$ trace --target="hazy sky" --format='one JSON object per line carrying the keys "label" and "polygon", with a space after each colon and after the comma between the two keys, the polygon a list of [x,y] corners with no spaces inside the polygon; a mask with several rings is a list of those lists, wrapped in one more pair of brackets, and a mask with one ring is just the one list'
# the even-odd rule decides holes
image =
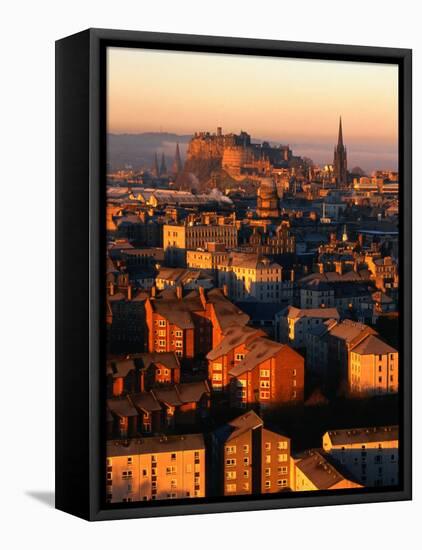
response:
{"label": "hazy sky", "polygon": [[238,132],[243,129],[257,139],[267,139],[290,144],[295,153],[309,156],[319,163],[332,162],[332,150],[337,138],[338,118],[342,114],[344,136],[349,158],[349,167],[360,165],[365,169],[397,168],[398,114],[398,68],[393,65],[292,59],[176,52],[120,48],[109,48],[108,56],[108,131],[115,133],[136,133],[152,131],[164,131],[188,134],[198,131],[215,131],[217,126],[223,126],[223,132]]}

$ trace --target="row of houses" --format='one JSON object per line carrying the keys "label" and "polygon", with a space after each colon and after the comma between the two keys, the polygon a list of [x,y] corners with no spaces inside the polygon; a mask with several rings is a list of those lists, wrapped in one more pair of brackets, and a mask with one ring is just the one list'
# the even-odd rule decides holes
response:
{"label": "row of houses", "polygon": [[207,437],[202,434],[175,435],[108,441],[106,477],[107,501],[113,503],[122,502],[198,498],[221,495],[226,496],[264,495],[289,491],[314,491],[344,489],[359,489],[363,486],[393,486],[399,484],[398,451],[398,427],[393,426],[335,430],[322,434],[322,448],[309,450],[299,455],[292,454],[291,439],[284,434],[268,429],[261,418],[253,411],[249,411],[214,431]]}

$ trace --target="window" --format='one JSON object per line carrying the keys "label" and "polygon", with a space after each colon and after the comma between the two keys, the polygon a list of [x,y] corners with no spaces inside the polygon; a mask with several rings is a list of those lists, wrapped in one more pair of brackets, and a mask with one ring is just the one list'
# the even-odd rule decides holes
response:
{"label": "window", "polygon": [[160,330],[159,329],[158,334],[161,337],[165,337],[166,335],[166,331],[164,330]]}
{"label": "window", "polygon": [[238,361],[242,361],[244,358],[245,357],[244,354],[240,353],[237,353],[235,356],[235,360]]}
{"label": "window", "polygon": [[130,470],[126,470],[128,471],[123,471],[122,474],[122,478],[125,479],[131,479],[132,477],[132,471]]}
{"label": "window", "polygon": [[148,472],[147,469],[143,469],[142,471],[142,475],[143,477],[147,477],[148,476]]}
{"label": "window", "polygon": [[229,480],[235,480],[236,478],[236,471],[229,471],[227,472],[226,473],[226,479]]}
{"label": "window", "polygon": [[171,458],[172,462],[174,460],[176,460],[177,455],[175,454],[177,453],[173,453],[171,454]]}
{"label": "window", "polygon": [[244,445],[243,447],[243,451],[244,453],[248,453],[249,451],[249,445]]}
{"label": "window", "polygon": [[266,455],[265,458],[265,462],[266,464],[270,464],[271,462],[271,455]]}
{"label": "window", "polygon": [[244,457],[243,461],[245,466],[249,465],[249,459],[248,457]]}
{"label": "window", "polygon": [[183,347],[183,343],[181,341],[177,341],[175,342],[176,348],[181,348]]}
{"label": "window", "polygon": [[175,336],[178,337],[182,337],[183,334],[181,330],[176,330],[175,332]]}
{"label": "window", "polygon": [[230,459],[226,459],[226,465],[229,466],[235,466],[236,464],[236,459],[232,458]]}
{"label": "window", "polygon": [[132,457],[127,457],[127,463],[128,465],[132,465]]}
{"label": "window", "polygon": [[177,470],[175,466],[169,466],[171,467],[166,467],[166,473],[167,475],[174,474],[178,471]]}
{"label": "window", "polygon": [[287,466],[282,466],[284,467],[278,467],[278,473],[279,475],[283,475],[287,474],[288,470]]}
{"label": "window", "polygon": [[270,397],[270,392],[268,391],[260,391],[260,399],[269,399]]}
{"label": "window", "polygon": [[265,468],[265,476],[268,477],[271,475],[271,468]]}
{"label": "window", "polygon": [[220,373],[213,373],[212,378],[213,381],[222,381],[222,374]]}
{"label": "window", "polygon": [[242,484],[242,486],[243,490],[244,490],[248,491],[249,489],[249,482],[246,482]]}
{"label": "window", "polygon": [[159,346],[161,347],[165,347],[166,345],[166,344],[165,340],[159,340]]}
{"label": "window", "polygon": [[287,460],[287,454],[278,454],[278,462],[286,462]]}
{"label": "window", "polygon": [[260,377],[269,377],[270,375],[270,371],[266,369],[261,369],[260,372]]}
{"label": "window", "polygon": [[281,441],[277,442],[277,449],[280,450],[284,450],[288,448],[288,444],[287,441]]}
{"label": "window", "polygon": [[270,388],[270,382],[266,380],[261,380],[260,383],[260,387],[263,388]]}
{"label": "window", "polygon": [[249,472],[248,470],[244,470],[243,472],[243,476],[244,478],[248,478],[249,476]]}
{"label": "window", "polygon": [[236,492],[236,484],[226,484],[226,491],[229,492]]}
{"label": "window", "polygon": [[265,488],[267,489],[271,488],[271,481],[267,480],[265,482]]}
{"label": "window", "polygon": [[229,454],[235,454],[236,452],[236,446],[226,446],[226,453]]}
{"label": "window", "polygon": [[287,479],[281,479],[277,480],[277,485],[280,486],[287,486]]}
{"label": "window", "polygon": [[165,327],[166,325],[166,321],[164,320],[160,320],[159,319],[158,324],[161,327]]}
{"label": "window", "polygon": [[271,450],[271,442],[266,442],[265,445],[265,449],[267,450]]}

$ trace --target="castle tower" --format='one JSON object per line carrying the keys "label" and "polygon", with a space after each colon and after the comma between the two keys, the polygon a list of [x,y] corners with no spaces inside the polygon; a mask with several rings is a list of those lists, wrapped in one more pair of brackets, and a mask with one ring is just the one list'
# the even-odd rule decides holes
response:
{"label": "castle tower", "polygon": [[177,142],[176,149],[174,160],[172,166],[172,172],[176,177],[183,169],[179,147],[179,145]]}
{"label": "castle tower", "polygon": [[342,124],[342,120],[340,116],[339,126],[338,141],[336,148],[334,150],[333,171],[335,180],[338,186],[347,186],[347,154],[346,149],[343,143]]}
{"label": "castle tower", "polygon": [[161,163],[160,168],[160,175],[163,175],[167,174],[167,168],[164,153],[162,153]]}
{"label": "castle tower", "polygon": [[154,161],[152,169],[152,172],[153,176],[158,177],[159,175],[159,170],[157,153],[155,153],[154,157]]}
{"label": "castle tower", "polygon": [[280,216],[279,200],[276,186],[272,177],[261,178],[260,186],[257,193],[257,213],[260,218],[275,218]]}

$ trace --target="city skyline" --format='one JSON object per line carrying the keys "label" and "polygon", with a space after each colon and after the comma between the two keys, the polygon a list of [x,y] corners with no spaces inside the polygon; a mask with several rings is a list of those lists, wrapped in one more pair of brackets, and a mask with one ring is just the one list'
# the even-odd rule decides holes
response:
{"label": "city skyline", "polygon": [[311,157],[318,164],[330,163],[337,133],[338,117],[342,115],[345,138],[351,166],[358,165],[369,171],[379,168],[397,169],[398,147],[398,68],[392,65],[275,58],[264,58],[184,52],[169,52],[108,48],[108,132],[113,133],[135,133],[167,131],[179,134],[192,134],[197,131],[215,131],[216,126],[223,126],[226,133],[247,130],[256,140],[263,139],[289,144],[297,154]]}

